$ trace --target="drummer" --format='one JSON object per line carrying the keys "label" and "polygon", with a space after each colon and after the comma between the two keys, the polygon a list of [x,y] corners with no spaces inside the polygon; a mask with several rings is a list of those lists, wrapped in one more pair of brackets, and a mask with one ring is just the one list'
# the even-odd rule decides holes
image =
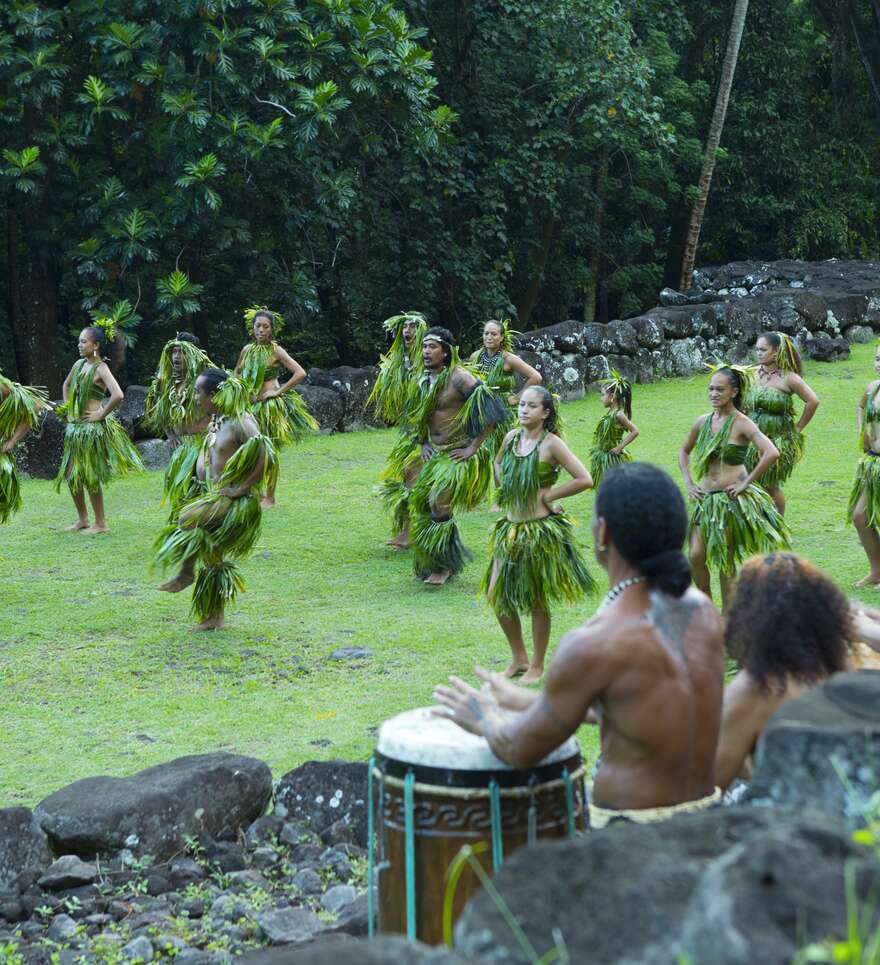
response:
{"label": "drummer", "polygon": [[687,513],[678,488],[665,471],[641,462],[613,467],[603,479],[596,496],[592,527],[596,557],[608,574],[611,588],[592,618],[565,636],[557,648],[540,694],[518,687],[498,673],[475,670],[487,686],[479,691],[456,677],[433,692],[442,710],[464,729],[485,737],[496,755],[515,769],[529,769],[564,741],[585,721],[600,725],[601,755],[592,790],[590,826],[598,829],[619,818],[641,823],[661,820],[681,812],[704,810],[721,799],[713,776],[721,713],[724,665],[721,621],[709,597],[690,587],[691,571],[682,550],[687,530]]}

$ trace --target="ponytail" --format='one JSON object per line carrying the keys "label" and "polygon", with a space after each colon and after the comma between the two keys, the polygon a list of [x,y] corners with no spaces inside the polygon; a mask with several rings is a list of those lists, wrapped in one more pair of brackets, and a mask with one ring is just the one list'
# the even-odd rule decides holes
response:
{"label": "ponytail", "polygon": [[791,338],[786,334],[774,331],[762,333],[759,337],[769,342],[777,352],[777,366],[782,371],[790,371],[801,376],[803,371],[802,360]]}

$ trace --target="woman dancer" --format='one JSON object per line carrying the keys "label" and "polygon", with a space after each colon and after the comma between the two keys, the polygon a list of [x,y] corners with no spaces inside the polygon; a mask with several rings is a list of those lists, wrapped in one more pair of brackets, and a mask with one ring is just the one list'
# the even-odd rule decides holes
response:
{"label": "woman dancer", "polygon": [[[869,383],[857,407],[857,422],[862,456],[857,467],[856,476],[848,506],[848,519],[855,527],[869,562],[870,568],[869,573],[854,585],[858,587],[880,584],[880,480],[880,400],[880,378]],[[880,344],[875,351],[874,366],[875,372],[880,376]]]}
{"label": "woman dancer", "polygon": [[47,397],[41,389],[27,387],[6,378],[0,372],[0,524],[8,522],[22,505],[20,488],[13,449],[29,430],[38,428],[41,409],[51,407]]}
{"label": "woman dancer", "polygon": [[[246,324],[255,340],[242,348],[234,373],[241,378],[250,390],[254,407],[253,412],[262,434],[270,440],[276,453],[290,442],[301,440],[307,433],[318,429],[318,424],[309,412],[301,396],[291,390],[306,378],[306,371],[274,340],[284,323],[280,315],[264,307],[253,307],[244,312]],[[272,474],[267,481],[262,503],[264,507],[274,506],[278,471],[276,462]],[[293,375],[287,382],[281,384],[274,369],[278,367],[285,369]]]}
{"label": "woman dancer", "polygon": [[[755,350],[758,365],[756,382],[750,386],[744,401],[745,411],[761,432],[771,440],[779,451],[779,458],[761,477],[760,484],[772,497],[781,515],[785,513],[785,498],[781,486],[790,476],[803,454],[805,445],[803,430],[812,419],[819,405],[819,399],[802,377],[802,365],[800,357],[789,336],[776,332],[766,332],[758,337]],[[761,454],[751,447],[747,455],[746,468],[751,471],[757,464]],[[795,424],[793,398],[795,394],[805,403],[799,420]]]}
{"label": "woman dancer", "polygon": [[639,431],[632,421],[632,385],[613,369],[610,378],[600,381],[604,386],[601,397],[602,405],[607,411],[596,426],[593,437],[593,445],[590,455],[590,473],[593,479],[593,486],[597,487],[604,473],[614,465],[631,461],[632,457],[626,450],[626,446],[633,442],[639,435]]}
{"label": "woman dancer", "polygon": [[[483,348],[472,354],[470,361],[493,391],[505,398],[509,406],[516,406],[522,393],[528,388],[542,383],[542,375],[513,352],[513,334],[510,329],[508,320],[499,321],[494,319],[486,322],[483,329]],[[524,383],[519,395],[515,392],[517,374],[523,378]]]}
{"label": "woman dancer", "polygon": [[[78,515],[77,521],[67,529],[92,534],[108,532],[102,488],[113,477],[144,470],[139,453],[112,412],[123,401],[123,393],[107,364],[108,342],[113,340],[113,326],[109,321],[98,319],[95,325],[82,329],[78,342],[80,359],[74,363],[63,384],[63,403],[57,411],[67,417],[61,466],[55,481],[56,492],[64,482],[68,484]],[[94,516],[94,523],[90,525],[85,497],[88,492]]]}
{"label": "woman dancer", "polygon": [[[490,544],[490,562],[481,586],[491,604],[512,651],[512,661],[504,673],[507,678],[523,673],[522,683],[534,683],[541,679],[551,626],[550,604],[557,600],[576,602],[596,587],[574,539],[573,526],[556,500],[582,492],[593,485],[589,472],[555,433],[556,411],[552,394],[543,387],[529,386],[521,393],[518,408],[519,427],[506,434],[495,462],[495,477],[499,487],[498,502],[508,513],[494,524]],[[528,660],[519,613],[531,612],[533,658]],[[571,480],[557,485],[560,467],[569,472]]]}
{"label": "woman dancer", "polygon": [[[741,411],[743,395],[748,383],[748,370],[722,364],[713,368],[707,394],[714,412],[696,419],[679,453],[679,463],[690,498],[696,502],[690,525],[690,561],[696,586],[707,594],[711,592],[710,567],[719,569],[723,609],[727,608],[737,568],[748,557],[788,547],[789,531],[769,495],[755,483],[779,456],[776,447]],[[761,456],[755,468],[747,473],[744,466],[748,445],[755,445]]]}
{"label": "woman dancer", "polygon": [[198,337],[187,332],[178,332],[175,338],[166,343],[161,353],[157,372],[153,379],[147,396],[144,423],[155,431],[165,434],[174,449],[164,476],[162,505],[168,502],[171,508],[171,519],[175,516],[181,505],[193,496],[193,483],[198,455],[210,417],[199,407],[196,389],[196,380],[199,374],[212,364],[206,353],[200,349]]}

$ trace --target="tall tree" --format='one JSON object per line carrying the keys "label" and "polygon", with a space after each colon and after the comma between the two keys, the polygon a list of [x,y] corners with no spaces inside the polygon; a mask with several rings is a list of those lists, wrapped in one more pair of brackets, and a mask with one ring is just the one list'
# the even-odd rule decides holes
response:
{"label": "tall tree", "polygon": [[735,0],[726,50],[713,113],[709,128],[703,162],[696,194],[692,208],[686,237],[679,286],[684,291],[692,287],[697,248],[706,206],[723,130],[749,4],[749,0]]}

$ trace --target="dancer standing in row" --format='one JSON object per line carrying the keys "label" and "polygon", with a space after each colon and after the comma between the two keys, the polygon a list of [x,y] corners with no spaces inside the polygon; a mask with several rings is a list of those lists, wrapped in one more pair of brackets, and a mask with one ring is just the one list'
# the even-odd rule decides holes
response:
{"label": "dancer standing in row", "polygon": [[590,455],[590,473],[593,479],[593,485],[597,486],[608,469],[615,465],[632,460],[632,456],[626,451],[626,447],[638,437],[639,431],[632,421],[632,385],[613,369],[610,378],[599,381],[603,386],[601,400],[606,412],[597,425],[593,437],[593,445]]}
{"label": "dancer standing in row", "polygon": [[377,380],[367,401],[388,425],[397,425],[401,431],[389,455],[381,475],[380,493],[392,524],[392,536],[388,543],[392,548],[402,550],[408,548],[410,515],[409,502],[410,490],[421,467],[421,454],[406,412],[414,397],[418,380],[424,372],[422,357],[422,337],[427,327],[424,316],[416,312],[409,312],[386,319],[383,327],[394,336],[389,352],[381,358]]}
{"label": "dancer standing in row", "polygon": [[[144,469],[138,452],[113,412],[123,400],[123,394],[106,361],[108,354],[108,340],[112,341],[113,329],[110,323],[98,320],[95,325],[82,329],[78,342],[80,358],[72,367],[63,384],[63,405],[58,408],[58,413],[67,417],[61,465],[54,486],[58,492],[62,483],[68,484],[79,518],[67,529],[91,534],[108,532],[102,488],[113,477]],[[95,522],[90,525],[86,504],[85,493],[89,494]]]}
{"label": "dancer standing in row", "polygon": [[28,431],[39,427],[41,410],[51,407],[44,390],[24,386],[5,377],[0,372],[0,524],[7,523],[20,508],[22,502],[15,457],[13,453],[14,448],[24,437]]}
{"label": "dancer standing in row", "polygon": [[[513,352],[513,334],[510,329],[508,320],[493,320],[484,323],[482,338],[484,347],[471,355],[470,361],[493,391],[504,398],[508,405],[516,406],[523,391],[542,382],[541,374]],[[520,393],[516,393],[517,375],[524,379]]]}
{"label": "dancer standing in row", "polygon": [[[775,332],[767,332],[758,337],[755,350],[758,364],[756,381],[750,385],[744,400],[745,411],[761,432],[771,440],[779,451],[779,459],[761,476],[760,484],[771,496],[781,515],[785,513],[785,498],[781,486],[790,476],[803,454],[805,445],[804,429],[814,416],[820,400],[802,377],[802,365],[800,357],[789,336]],[[758,463],[761,455],[753,446],[747,454],[746,467],[750,472]],[[795,424],[793,399],[796,394],[805,404],[799,420]]]}
{"label": "dancer standing in row", "polygon": [[[280,315],[264,307],[254,308],[244,311],[246,324],[254,340],[241,350],[234,374],[240,377],[248,387],[252,396],[253,412],[262,434],[270,440],[277,454],[288,443],[301,440],[307,433],[318,429],[318,424],[309,412],[301,396],[291,390],[306,378],[306,371],[275,340],[283,322]],[[262,503],[264,507],[274,506],[278,467],[276,463],[268,480]],[[277,377],[277,368],[282,368],[290,372],[292,377],[282,384]]]}
{"label": "dancer standing in row", "polygon": [[[698,418],[692,427],[679,453],[679,463],[690,498],[696,502],[690,525],[690,560],[695,585],[707,594],[711,592],[710,567],[719,570],[723,610],[727,608],[737,569],[748,557],[788,547],[789,533],[784,521],[767,492],[755,484],[779,456],[776,447],[741,411],[744,392],[748,385],[748,371],[739,367],[720,365],[713,369],[708,390],[712,413]],[[744,466],[749,445],[753,445],[761,453],[757,465],[748,474]]]}
{"label": "dancer standing in row", "polygon": [[[858,587],[880,585],[880,507],[880,399],[880,378],[869,383],[858,405],[857,420],[861,455],[848,505],[848,519],[855,527],[869,563],[869,573],[854,585]],[[874,364],[875,373],[880,377],[880,344],[875,351]]]}
{"label": "dancer standing in row", "polygon": [[182,504],[193,497],[193,483],[196,463],[210,416],[198,404],[196,382],[198,375],[213,364],[201,349],[198,338],[187,332],[178,332],[175,338],[166,343],[161,353],[158,368],[148,391],[144,424],[152,430],[167,436],[174,450],[164,476],[162,504],[170,503],[171,518],[175,517]]}
{"label": "dancer standing in row", "polygon": [[[504,673],[507,678],[523,673],[521,683],[536,683],[542,677],[551,628],[550,605],[556,601],[577,602],[596,587],[574,537],[573,525],[556,501],[591,488],[592,481],[585,467],[555,433],[556,411],[552,393],[540,386],[530,386],[521,392],[518,408],[519,427],[507,433],[495,462],[495,477],[499,487],[498,504],[508,512],[494,524],[490,544],[490,561],[481,587],[494,611],[512,651],[512,661]],[[531,613],[533,656],[529,662],[520,619],[520,612]],[[563,484],[557,484],[561,467],[573,477]]]}
{"label": "dancer standing in row", "polygon": [[199,622],[196,630],[220,629],[224,624],[225,608],[244,587],[235,562],[249,555],[259,537],[262,511],[259,492],[272,475],[274,456],[271,444],[260,432],[254,417],[245,411],[246,397],[244,389],[223,370],[209,368],[200,374],[196,382],[199,404],[211,419],[196,465],[198,484],[203,494],[182,506],[177,521],[161,531],[156,544],[155,563],[161,566],[176,565],[180,567],[178,575],[159,589],[169,592],[178,592],[193,584],[192,613]]}
{"label": "dancer standing in row", "polygon": [[418,382],[418,401],[414,404],[410,418],[420,448],[423,466],[413,487],[410,502],[412,509],[411,537],[414,550],[414,571],[427,585],[441,585],[463,568],[467,555],[453,517],[455,513],[476,508],[485,497],[492,480],[492,463],[488,450],[483,444],[494,426],[508,417],[506,406],[487,386],[461,366],[457,349],[451,332],[441,327],[432,327],[423,336],[423,360],[426,372]]}

